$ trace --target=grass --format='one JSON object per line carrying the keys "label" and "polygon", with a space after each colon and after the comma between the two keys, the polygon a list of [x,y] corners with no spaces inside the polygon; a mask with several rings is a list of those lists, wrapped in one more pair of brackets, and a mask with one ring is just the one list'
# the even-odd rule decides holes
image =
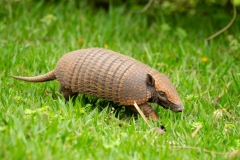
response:
{"label": "grass", "polygon": [[[229,30],[209,42],[203,40],[228,23],[231,18],[229,14],[221,14],[215,17],[213,13],[206,16],[161,15],[137,14],[123,6],[111,6],[108,12],[101,9],[95,11],[88,6],[77,8],[72,4],[47,4],[30,2],[26,3],[19,2],[17,3],[4,3],[0,9],[0,49],[1,53],[0,60],[0,85],[1,89],[0,100],[0,142],[1,146],[0,155],[1,159],[229,159],[229,154],[240,149],[240,65],[240,58],[239,16]],[[153,105],[160,119],[160,123],[152,123],[153,126],[165,125],[168,132],[164,135],[159,135],[153,130],[148,128],[147,124],[140,118],[136,119],[120,113],[123,118],[115,118],[109,107],[99,110],[93,106],[109,106],[113,104],[100,101],[96,101],[79,96],[75,104],[65,103],[62,97],[58,92],[58,83],[54,81],[45,83],[27,83],[10,78],[9,75],[19,75],[32,76],[45,73],[53,69],[57,61],[63,54],[76,49],[90,47],[104,47],[133,57],[165,74],[170,74],[172,83],[176,86],[185,107],[184,113],[173,113],[158,106]],[[191,135],[201,123],[202,127],[193,138]],[[239,151],[237,155],[231,154],[234,159],[239,158]]]}

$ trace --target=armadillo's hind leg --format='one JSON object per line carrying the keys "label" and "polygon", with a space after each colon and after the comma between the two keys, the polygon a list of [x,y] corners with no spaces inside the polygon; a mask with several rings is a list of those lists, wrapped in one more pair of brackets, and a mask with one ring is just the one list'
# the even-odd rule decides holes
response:
{"label": "armadillo's hind leg", "polygon": [[[146,103],[139,105],[139,107],[147,118],[150,118],[154,120],[154,121],[158,121],[158,117],[157,116],[153,110],[151,106]],[[133,106],[132,105],[131,110],[132,110],[137,113],[137,111],[135,107]]]}
{"label": "armadillo's hind leg", "polygon": [[73,102],[74,101],[78,94],[79,93],[74,93],[70,90],[72,89],[66,89],[65,87],[61,86],[60,89],[60,93],[63,94],[64,97],[66,101],[69,101],[71,98]]}

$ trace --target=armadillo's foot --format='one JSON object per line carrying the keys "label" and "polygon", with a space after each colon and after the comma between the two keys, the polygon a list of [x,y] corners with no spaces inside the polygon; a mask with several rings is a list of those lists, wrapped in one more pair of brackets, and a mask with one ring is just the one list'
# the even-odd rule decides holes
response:
{"label": "armadillo's foot", "polygon": [[78,94],[79,93],[74,93],[69,89],[67,89],[61,86],[60,89],[60,93],[64,95],[65,100],[68,101],[72,98],[72,101],[74,101]]}
{"label": "armadillo's foot", "polygon": [[[157,116],[153,110],[151,106],[146,103],[144,104],[139,105],[139,107],[147,118],[150,118],[154,120],[154,121],[158,121],[158,117]],[[136,112],[138,111],[134,108],[136,107],[131,107],[131,109],[135,112]]]}
{"label": "armadillo's foot", "polygon": [[162,127],[155,128],[153,129],[157,131],[157,133],[161,134],[165,134],[166,132],[166,131],[165,127],[161,126]]}

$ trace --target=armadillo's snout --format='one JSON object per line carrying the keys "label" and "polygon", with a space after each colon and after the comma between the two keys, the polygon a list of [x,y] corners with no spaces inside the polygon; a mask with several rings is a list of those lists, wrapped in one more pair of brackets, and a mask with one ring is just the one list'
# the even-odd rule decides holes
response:
{"label": "armadillo's snout", "polygon": [[177,112],[180,112],[184,111],[184,107],[182,103],[181,105],[178,105],[177,110]]}
{"label": "armadillo's snout", "polygon": [[176,104],[171,106],[170,109],[175,112],[182,112],[184,109],[184,107],[182,103],[178,104]]}

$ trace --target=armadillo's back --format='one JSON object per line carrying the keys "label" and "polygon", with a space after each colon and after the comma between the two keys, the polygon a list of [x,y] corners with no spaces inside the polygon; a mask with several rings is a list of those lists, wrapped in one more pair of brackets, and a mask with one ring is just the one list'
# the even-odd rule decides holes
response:
{"label": "armadillo's back", "polygon": [[135,100],[138,104],[145,103],[150,97],[150,93],[147,92],[146,83],[146,75],[150,72],[151,68],[137,61],[132,58],[122,55],[112,51],[98,48],[94,48],[92,49],[83,49],[71,52],[65,55],[61,58],[57,64],[55,71],[56,76],[59,81],[61,85],[67,89],[71,89],[73,93],[80,93],[93,95],[110,101],[119,102],[123,105],[132,105]]}

